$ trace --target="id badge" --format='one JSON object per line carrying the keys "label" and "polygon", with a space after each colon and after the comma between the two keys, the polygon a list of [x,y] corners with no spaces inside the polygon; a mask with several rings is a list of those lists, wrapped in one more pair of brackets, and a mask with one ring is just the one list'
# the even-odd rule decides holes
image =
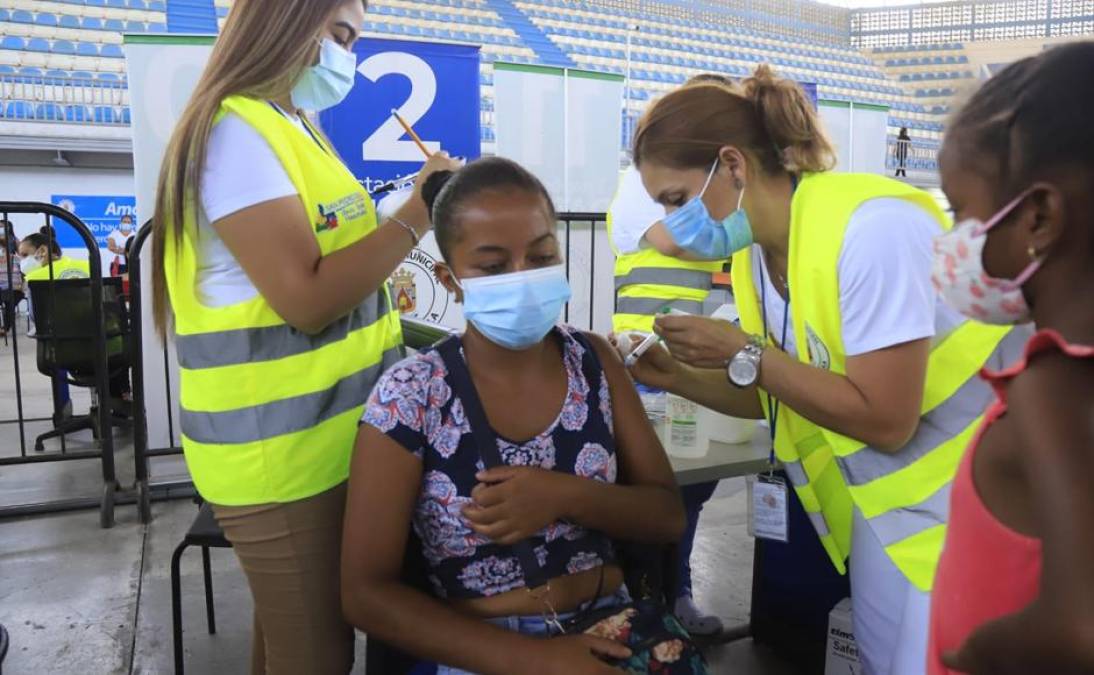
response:
{"label": "id badge", "polygon": [[747,482],[749,517],[748,522],[749,534],[756,538],[782,542],[788,542],[788,493],[786,483],[781,478],[770,475],[758,475],[749,478]]}

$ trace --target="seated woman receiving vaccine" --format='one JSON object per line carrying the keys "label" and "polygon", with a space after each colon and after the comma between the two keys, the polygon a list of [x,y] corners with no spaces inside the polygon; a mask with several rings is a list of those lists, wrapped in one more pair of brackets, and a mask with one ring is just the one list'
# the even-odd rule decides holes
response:
{"label": "seated woman receiving vaccine", "polygon": [[[371,636],[396,645],[419,658],[442,664],[439,673],[613,673],[605,659],[626,659],[631,651],[618,642],[584,634],[560,635],[561,626],[576,612],[619,605],[629,600],[611,540],[662,543],[678,540],[684,526],[683,510],[668,462],[619,359],[604,339],[556,324],[570,293],[561,260],[553,206],[540,181],[511,161],[494,158],[477,161],[452,174],[438,174],[425,188],[445,264],[438,266],[437,277],[463,304],[468,323],[466,333],[402,361],[381,377],[367,405],[352,464],[343,549],[343,605],[348,619]],[[414,589],[400,579],[411,525],[420,540],[433,596]]]}

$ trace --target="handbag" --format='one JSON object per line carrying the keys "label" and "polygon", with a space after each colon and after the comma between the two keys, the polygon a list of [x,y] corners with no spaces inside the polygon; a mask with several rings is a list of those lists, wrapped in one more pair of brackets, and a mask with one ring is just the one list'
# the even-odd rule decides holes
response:
{"label": "handbag", "polygon": [[[630,658],[607,661],[612,665],[634,675],[706,675],[708,671],[704,657],[686,630],[670,610],[663,594],[654,593],[654,576],[648,568],[638,573],[626,574],[628,586],[635,593],[641,593],[639,599],[620,605],[595,609],[595,598],[574,616],[562,622],[547,619],[562,634],[587,634],[625,644],[632,652]],[[498,449],[497,437],[489,423],[467,366],[460,352],[460,339],[455,335],[436,346],[450,375],[453,391],[460,399],[476,445],[485,466],[491,468],[506,465]],[[511,546],[521,566],[528,590],[546,587],[549,580],[538,560],[531,542],[526,539]],[[623,547],[631,554],[622,556],[625,560],[650,560],[649,547],[626,543]],[[554,616],[554,610],[545,601],[546,617]],[[596,358],[592,347],[588,346],[586,352]],[[598,583],[597,598],[601,589]]]}

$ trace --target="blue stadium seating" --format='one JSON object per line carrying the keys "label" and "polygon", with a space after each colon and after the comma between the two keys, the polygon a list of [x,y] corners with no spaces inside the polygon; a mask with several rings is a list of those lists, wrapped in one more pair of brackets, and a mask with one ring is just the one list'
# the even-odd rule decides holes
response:
{"label": "blue stadium seating", "polygon": [[28,51],[37,52],[43,52],[47,53],[51,51],[51,46],[49,42],[42,38],[32,38],[27,41],[25,49]]}
{"label": "blue stadium seating", "polygon": [[25,49],[25,42],[23,38],[14,36],[4,36],[0,41],[0,48],[8,50],[16,50],[21,51]]}
{"label": "blue stadium seating", "polygon": [[29,102],[21,101],[10,101],[4,106],[3,111],[4,117],[8,119],[30,120],[34,119],[34,108]]}
{"label": "blue stadium seating", "polygon": [[84,42],[77,43],[76,51],[77,55],[93,57],[99,57],[99,48],[97,44]]}
{"label": "blue stadium seating", "polygon": [[91,117],[86,107],[82,105],[70,105],[65,106],[64,119],[69,122],[86,122],[90,121]]}
{"label": "blue stadium seating", "polygon": [[119,45],[115,44],[104,44],[99,52],[102,57],[108,57],[123,58],[124,54]]}
{"label": "blue stadium seating", "polygon": [[51,50],[53,53],[62,54],[67,54],[76,55],[76,48],[73,43],[65,40],[58,40],[53,42]]}

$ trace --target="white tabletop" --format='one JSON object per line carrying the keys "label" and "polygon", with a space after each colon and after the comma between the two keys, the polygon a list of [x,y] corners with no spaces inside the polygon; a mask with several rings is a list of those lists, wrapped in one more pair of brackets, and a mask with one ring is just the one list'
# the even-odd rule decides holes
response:
{"label": "white tabletop", "polygon": [[763,426],[758,426],[751,442],[732,445],[713,441],[707,454],[700,458],[682,458],[669,456],[678,484],[686,485],[756,474],[767,470],[771,443],[769,430]]}

